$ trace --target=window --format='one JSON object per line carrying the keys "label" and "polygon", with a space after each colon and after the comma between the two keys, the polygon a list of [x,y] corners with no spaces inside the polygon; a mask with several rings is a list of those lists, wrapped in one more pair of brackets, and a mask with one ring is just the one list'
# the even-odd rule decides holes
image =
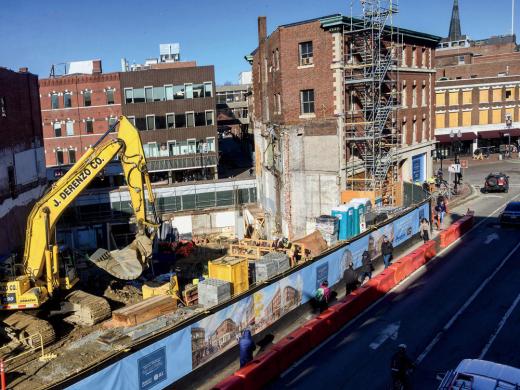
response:
{"label": "window", "polygon": [[450,112],[449,115],[449,127],[451,128],[456,127],[458,126],[459,112]]}
{"label": "window", "polygon": [[194,112],[195,118],[195,126],[205,126],[205,121],[206,121],[204,112],[196,112],[195,114]]}
{"label": "window", "polygon": [[462,92],[463,96],[463,104],[465,105],[472,104],[472,92],[471,90],[467,90]]}
{"label": "window", "polygon": [[402,107],[407,107],[407,87],[406,82],[403,82],[402,87],[401,97],[402,101]]}
{"label": "window", "polygon": [[165,88],[165,94],[166,100],[173,100],[174,98],[173,89],[173,85],[167,85],[163,88]]}
{"label": "window", "polygon": [[153,115],[146,115],[146,130],[154,130],[155,128],[155,116]]}
{"label": "window", "polygon": [[115,127],[113,128],[112,128],[115,124],[117,121],[118,120],[114,117],[110,117],[108,120],[108,128],[113,130],[111,130],[111,132],[115,132],[116,131]]}
{"label": "window", "polygon": [[146,119],[142,117],[138,117],[136,118],[135,119],[135,127],[139,130],[146,130]]}
{"label": "window", "polygon": [[426,50],[423,46],[422,51],[422,62],[421,66],[424,68],[428,67],[427,66],[427,61]]}
{"label": "window", "polygon": [[64,163],[64,155],[63,151],[59,150],[56,150],[56,164],[59,165],[63,165]]}
{"label": "window", "polygon": [[153,100],[154,102],[163,101],[165,100],[165,88],[163,87],[154,87],[153,90]]}
{"label": "window", "polygon": [[275,51],[275,69],[278,70],[279,70],[280,66],[280,60],[279,51],[278,47]]}
{"label": "window", "polygon": [[155,118],[155,129],[165,129],[166,127],[166,117],[163,115],[157,115]]}
{"label": "window", "polygon": [[153,87],[145,87],[144,89],[145,97],[145,101],[148,102],[153,102]]}
{"label": "window", "polygon": [[58,109],[59,107],[59,95],[57,93],[53,93],[51,96],[51,108],[54,109]]}
{"label": "window", "polygon": [[125,99],[125,103],[130,104],[128,103],[133,103],[133,89],[131,88],[125,88],[124,91]]}
{"label": "window", "polygon": [[417,87],[418,86],[414,85],[412,87],[412,105],[413,107],[417,107]]}
{"label": "window", "polygon": [[158,146],[156,142],[151,142],[153,143],[148,143],[143,145],[143,149],[146,157],[157,157],[159,153]]}
{"label": "window", "polygon": [[[278,113],[281,114],[281,95],[279,93],[276,95],[277,99]],[[247,118],[248,114],[247,113],[247,107],[245,110],[246,112],[244,116],[243,117],[243,118]]]}
{"label": "window", "polygon": [[458,90],[456,91],[450,91],[449,94],[449,104],[450,106],[454,106],[459,104],[459,92]]}
{"label": "window", "polygon": [[406,121],[403,121],[402,126],[402,143],[403,145],[407,145],[407,125]]}
{"label": "window", "polygon": [[68,153],[69,164],[75,164],[76,162],[76,151],[74,149],[70,149],[69,148]]}
{"label": "window", "polygon": [[207,151],[210,152],[214,152],[215,150],[215,137],[207,137],[206,139]]}
{"label": "window", "polygon": [[508,87],[507,89],[506,87],[505,95],[506,101],[510,101],[514,100],[514,87]]}
{"label": "window", "polygon": [[193,87],[193,97],[196,98],[200,98],[204,97],[204,85],[202,84],[194,84]]}
{"label": "window", "polygon": [[460,65],[465,63],[465,60],[463,55],[459,55],[461,56],[458,56],[458,64]]}
{"label": "window", "polygon": [[213,90],[212,86],[212,82],[205,82],[204,85],[205,97],[212,97],[213,95],[212,90]]}
{"label": "window", "polygon": [[489,90],[487,89],[482,89],[480,90],[479,91],[479,103],[488,103],[489,101]]}
{"label": "window", "polygon": [[302,90],[301,92],[300,90],[301,109],[301,113],[304,114],[309,114],[314,113],[314,90]]}
{"label": "window", "polygon": [[186,127],[194,127],[195,125],[195,121],[194,112],[187,112],[186,115]]}
{"label": "window", "polygon": [[423,118],[422,121],[422,125],[421,138],[421,142],[426,140],[426,118]]}
{"label": "window", "polygon": [[67,136],[73,136],[74,134],[73,121],[69,120],[66,123],[66,130]]}
{"label": "window", "polygon": [[7,115],[7,109],[6,104],[5,97],[0,97],[0,116],[2,117],[6,117]]}
{"label": "window", "polygon": [[463,111],[462,114],[462,126],[471,126],[471,111]]}
{"label": "window", "polygon": [[309,65],[313,64],[313,46],[312,41],[307,41],[309,42],[305,42],[299,43],[299,60],[300,66]]}
{"label": "window", "polygon": [[502,109],[500,108],[496,108],[498,109],[492,109],[492,124],[498,124],[502,122],[502,117],[501,112],[502,114]]}
{"label": "window", "polygon": [[[133,103],[141,103],[145,102],[145,89],[143,88],[135,88],[137,89],[133,89]],[[150,90],[151,92],[151,87]]]}
{"label": "window", "polygon": [[515,109],[514,107],[510,107],[505,109],[506,117],[507,118],[505,119],[510,118],[511,121],[513,121],[515,117],[514,112],[515,114]]}
{"label": "window", "polygon": [[194,139],[189,139],[187,140],[187,144],[188,146],[187,151],[189,154],[193,154],[197,152],[196,145],[196,140]]}
{"label": "window", "polygon": [[72,94],[69,92],[65,92],[63,96],[64,100],[64,108],[70,108],[72,105],[71,101],[72,97]]}
{"label": "window", "polygon": [[412,131],[413,129],[412,138],[412,142],[414,145],[417,141],[417,120],[413,120],[413,124]]}
{"label": "window", "polygon": [[188,99],[192,99],[193,97],[193,85],[191,84],[185,84],[185,98]]}
{"label": "window", "polygon": [[93,132],[93,120],[91,119],[86,119],[85,122],[85,130],[87,134],[92,134]]}
{"label": "window", "polygon": [[502,88],[492,89],[493,102],[498,102],[502,101]]}
{"label": "window", "polygon": [[136,120],[135,116],[128,116],[127,118],[131,124],[135,127],[136,125]]}
{"label": "window", "polygon": [[185,92],[184,91],[184,86],[173,86],[173,91],[174,99],[184,99]]}
{"label": "window", "polygon": [[61,122],[55,122],[53,123],[54,135],[56,137],[61,137],[62,135]]}
{"label": "window", "polygon": [[436,92],[436,106],[445,106],[445,93],[444,91],[442,92]]}
{"label": "window", "polygon": [[402,67],[406,67],[407,65],[407,49],[406,45],[403,45],[402,48],[401,65]]}
{"label": "window", "polygon": [[488,109],[484,109],[479,111],[479,125],[485,125],[489,124],[489,111]]}
{"label": "window", "polygon": [[209,126],[213,125],[214,123],[214,112],[212,109],[211,111],[207,111],[205,112],[206,120],[206,125]]}
{"label": "window", "polygon": [[417,67],[418,66],[417,49],[415,46],[413,47],[412,48],[412,65],[413,67]]}
{"label": "window", "polygon": [[186,127],[186,114],[184,113],[180,114],[176,114],[175,117],[175,127],[178,128],[182,128]]}
{"label": "window", "polygon": [[167,141],[169,156],[176,156],[180,154],[180,150],[175,140],[171,141]]}
{"label": "window", "polygon": [[83,94],[83,102],[85,107],[91,106],[91,92],[89,91],[84,91]]}
{"label": "window", "polygon": [[114,96],[114,89],[107,89],[106,92],[107,105],[111,105],[115,103]]}
{"label": "window", "polygon": [[171,113],[173,114],[166,114],[166,124],[167,128],[175,128],[175,114]]}
{"label": "window", "polygon": [[444,128],[445,126],[445,113],[436,113],[435,120],[436,129],[437,128]]}
{"label": "window", "polygon": [[422,87],[421,100],[421,104],[423,107],[426,106],[427,99],[426,94],[426,87],[424,84]]}

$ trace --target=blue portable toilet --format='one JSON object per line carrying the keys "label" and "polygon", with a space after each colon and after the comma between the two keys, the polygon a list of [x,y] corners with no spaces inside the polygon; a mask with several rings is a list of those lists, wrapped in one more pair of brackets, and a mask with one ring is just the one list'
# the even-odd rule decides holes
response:
{"label": "blue portable toilet", "polygon": [[346,221],[347,229],[347,237],[350,238],[356,235],[355,230],[355,226],[354,207],[350,204],[345,204],[347,205],[343,205],[346,218],[347,222]]}
{"label": "blue portable toilet", "polygon": [[347,240],[348,238],[347,216],[344,210],[344,207],[340,206],[333,209],[332,210],[331,215],[339,219],[339,234],[338,236],[339,240]]}
{"label": "blue portable toilet", "polygon": [[359,230],[358,233],[362,233],[362,232],[366,231],[367,226],[366,225],[366,214],[370,212],[372,208],[370,199],[366,198],[356,198],[351,201],[351,203],[354,207],[356,216],[356,226],[359,226]]}

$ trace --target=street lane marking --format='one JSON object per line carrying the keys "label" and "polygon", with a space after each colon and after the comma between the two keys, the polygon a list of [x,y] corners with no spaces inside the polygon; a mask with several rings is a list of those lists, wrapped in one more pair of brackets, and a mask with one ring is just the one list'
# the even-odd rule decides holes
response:
{"label": "street lane marking", "polygon": [[396,340],[398,336],[398,332],[400,327],[400,321],[396,322],[388,325],[379,335],[369,346],[371,349],[375,350],[379,348],[387,339],[391,338],[392,340]]}
{"label": "street lane marking", "polygon": [[497,233],[493,233],[488,235],[484,243],[487,245],[491,243],[493,240],[497,240],[499,239],[499,235]]}
{"label": "street lane marking", "polygon": [[491,280],[501,269],[509,259],[516,251],[520,246],[520,241],[508,254],[502,261],[492,274],[486,279],[464,304],[455,314],[442,329],[419,356],[416,361],[416,364],[420,364],[440,339],[443,334],[447,331],[467,308],[476,298],[480,292],[484,289]]}
{"label": "street lane marking", "polygon": [[520,293],[503,317],[499,323],[498,327],[492,335],[490,339],[480,354],[478,359],[483,359],[483,358],[486,354],[492,345],[498,335],[507,321],[510,316],[520,301]]}

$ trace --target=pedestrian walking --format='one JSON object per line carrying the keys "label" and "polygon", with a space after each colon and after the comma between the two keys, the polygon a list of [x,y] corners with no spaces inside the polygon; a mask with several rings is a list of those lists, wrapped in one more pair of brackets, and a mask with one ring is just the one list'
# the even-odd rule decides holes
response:
{"label": "pedestrian walking", "polygon": [[439,205],[439,216],[440,224],[441,228],[442,228],[445,215],[447,210],[445,201],[443,199]]}
{"label": "pedestrian walking", "polygon": [[421,221],[420,226],[420,233],[425,243],[430,240],[429,239],[430,225],[429,221],[425,218],[424,217]]}
{"label": "pedestrian walking", "polygon": [[367,276],[369,280],[370,280],[372,276],[372,272],[374,271],[374,266],[373,268],[372,260],[370,254],[367,250],[365,250],[362,255],[362,278],[361,280],[362,284],[365,280]]}
{"label": "pedestrian walking", "polygon": [[256,348],[256,345],[251,335],[251,331],[249,329],[245,329],[242,334],[243,335],[239,339],[240,367],[243,368],[245,365],[253,360],[253,353]]}
{"label": "pedestrian walking", "polygon": [[437,204],[434,209],[434,221],[436,226],[436,230],[439,230],[440,228],[440,211],[441,209],[440,204]]}
{"label": "pedestrian walking", "polygon": [[315,291],[314,297],[316,304],[317,308],[319,309],[320,313],[327,309],[331,293],[331,292],[328,286],[328,281],[326,280],[321,283],[321,284],[319,288]]}
{"label": "pedestrian walking", "polygon": [[344,272],[343,278],[344,278],[346,285],[346,291],[345,295],[347,295],[354,291],[357,287],[358,282],[357,279],[356,274],[353,267],[353,263],[351,261],[348,265],[348,266]]}
{"label": "pedestrian walking", "polygon": [[385,267],[386,270],[390,264],[390,262],[392,258],[393,252],[393,246],[386,235],[384,236],[383,237],[383,241],[381,246],[381,250]]}

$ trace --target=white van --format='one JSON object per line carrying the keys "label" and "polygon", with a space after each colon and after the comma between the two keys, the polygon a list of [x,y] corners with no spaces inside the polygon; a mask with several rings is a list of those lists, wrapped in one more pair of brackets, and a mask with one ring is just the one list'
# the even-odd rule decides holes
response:
{"label": "white van", "polygon": [[488,361],[475,359],[465,359],[460,362],[456,369],[447,372],[437,390],[485,390],[520,389],[520,369]]}

